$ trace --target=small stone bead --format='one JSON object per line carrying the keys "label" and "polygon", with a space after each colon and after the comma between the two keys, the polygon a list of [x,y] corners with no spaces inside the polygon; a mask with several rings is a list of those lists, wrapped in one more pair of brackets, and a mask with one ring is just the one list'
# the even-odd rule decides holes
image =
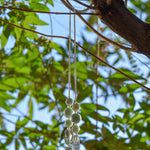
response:
{"label": "small stone bead", "polygon": [[77,125],[73,125],[72,130],[73,133],[78,134],[79,130],[80,132],[80,127]]}
{"label": "small stone bead", "polygon": [[72,106],[73,104],[73,100],[71,98],[67,98],[65,102],[67,106]]}
{"label": "small stone bead", "polygon": [[71,118],[72,122],[76,124],[80,122],[81,121],[81,117],[80,114],[76,113],[72,114]]}
{"label": "small stone bead", "polygon": [[73,123],[71,120],[66,120],[65,124],[67,128],[68,128],[72,127]]}
{"label": "small stone bead", "polygon": [[66,118],[70,118],[71,117],[73,112],[72,108],[67,107],[64,111],[64,114]]}
{"label": "small stone bead", "polygon": [[80,110],[80,105],[76,102],[75,102],[72,107],[72,109],[76,112]]}

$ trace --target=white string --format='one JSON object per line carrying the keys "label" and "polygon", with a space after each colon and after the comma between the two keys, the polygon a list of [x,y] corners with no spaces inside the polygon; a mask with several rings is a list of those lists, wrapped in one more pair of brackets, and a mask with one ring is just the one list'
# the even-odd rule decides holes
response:
{"label": "white string", "polygon": [[[96,110],[97,114],[96,119],[96,133],[98,133],[98,130],[97,132],[98,128],[98,107],[97,109],[98,101],[98,73],[99,61],[97,61],[96,68]],[[99,57],[100,53],[99,55],[100,51],[100,39],[98,36],[97,45],[97,57]],[[98,26],[97,24],[98,28],[97,26],[98,30],[97,28],[98,32],[99,32],[100,29],[98,19],[97,22]]]}
{"label": "white string", "polygon": [[[71,82],[71,14],[69,16],[69,57],[68,61],[69,65],[68,78],[68,98],[70,98]],[[69,12],[71,13],[71,11]]]}
{"label": "white string", "polygon": [[77,102],[77,81],[76,68],[76,17],[74,13],[74,77],[75,91],[75,102]]}

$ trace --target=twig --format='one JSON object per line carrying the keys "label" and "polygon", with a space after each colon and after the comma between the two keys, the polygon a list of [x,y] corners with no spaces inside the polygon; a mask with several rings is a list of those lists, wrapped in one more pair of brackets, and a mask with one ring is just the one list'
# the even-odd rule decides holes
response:
{"label": "twig", "polygon": [[94,7],[90,5],[88,5],[77,0],[72,0],[90,9],[94,9],[94,10],[98,7]]}
{"label": "twig", "polygon": [[79,12],[74,12],[70,13],[66,12],[50,12],[40,11],[34,10],[24,9],[12,7],[8,7],[0,6],[0,9],[6,9],[15,10],[29,12],[41,13],[48,14],[62,15],[67,15],[72,14],[72,15],[76,14],[89,15],[99,15],[97,13],[93,13]]}
{"label": "twig", "polygon": [[29,12],[44,13],[48,14],[63,15],[74,14],[78,15],[78,16],[91,30],[101,38],[110,43],[113,45],[125,50],[134,52],[136,51],[128,47],[123,46],[109,39],[98,32],[80,15],[96,15],[96,16],[99,14],[95,13],[87,13],[81,12],[83,13],[79,12],[68,13],[66,12],[50,12],[38,11],[23,9],[19,8],[9,7],[0,6],[0,9],[9,9],[23,11]]}
{"label": "twig", "polygon": [[[76,42],[77,47],[78,46],[86,52],[95,58],[99,61],[103,63],[105,65],[113,69],[129,79],[130,80],[136,83],[142,87],[148,90],[150,90],[150,88],[147,87],[135,80],[126,74],[112,66],[108,64],[103,60],[92,53],[83,47],[78,43]],[[7,21],[0,18],[0,21],[2,21],[10,25],[21,29],[35,33],[40,35],[48,37],[59,38],[69,40],[69,38],[62,36],[57,36],[44,34],[37,31],[36,31],[26,28],[13,24]],[[72,42],[75,42],[75,41],[71,39]]]}
{"label": "twig", "polygon": [[[136,52],[136,51],[128,47],[123,46],[115,42],[104,36],[95,30],[80,14],[77,14],[77,15],[90,29],[97,35],[101,38],[115,46],[116,46],[127,51],[129,51]],[[69,9],[74,12],[78,12],[78,11],[74,9],[74,8],[69,2],[67,3],[63,0],[60,1]]]}

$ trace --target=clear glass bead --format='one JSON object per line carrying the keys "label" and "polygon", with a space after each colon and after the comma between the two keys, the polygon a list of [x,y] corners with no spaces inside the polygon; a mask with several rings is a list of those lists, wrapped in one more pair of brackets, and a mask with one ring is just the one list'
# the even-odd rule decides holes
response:
{"label": "clear glass bead", "polygon": [[73,149],[75,150],[79,150],[80,146],[80,140],[78,136],[79,135],[74,135],[73,138]]}
{"label": "clear glass bead", "polygon": [[66,147],[65,150],[72,150],[72,148],[70,147]]}
{"label": "clear glass bead", "polygon": [[64,139],[66,144],[69,145],[73,144],[72,143],[73,138],[73,134],[71,130],[70,129],[66,129],[65,131],[65,135]]}

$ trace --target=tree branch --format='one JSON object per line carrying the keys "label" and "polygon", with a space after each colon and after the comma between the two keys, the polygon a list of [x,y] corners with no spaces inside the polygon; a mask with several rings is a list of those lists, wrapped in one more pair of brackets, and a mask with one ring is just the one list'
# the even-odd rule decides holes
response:
{"label": "tree branch", "polygon": [[[132,51],[135,52],[135,50],[131,48],[127,47],[126,47],[115,42],[104,36],[94,29],[80,14],[77,14],[77,15],[89,28],[90,29],[97,35],[101,38],[108,42],[108,43],[112,43],[111,44],[120,48],[128,51]],[[66,0],[60,0],[66,7],[72,11],[77,12],[79,11],[74,9],[74,8],[68,0],[65,1]],[[67,3],[65,2],[67,1]]]}
{"label": "tree branch", "polygon": [[98,17],[100,18],[103,23],[104,23],[116,33],[118,34],[125,39],[130,43],[131,43],[133,48],[136,49],[136,52],[144,54],[149,57],[150,57],[150,24],[148,24],[142,21],[129,11],[125,6],[123,0],[93,0],[93,3],[96,8],[97,6],[96,12],[99,13]]}
{"label": "tree branch", "polygon": [[[145,86],[141,83],[135,80],[131,77],[119,70],[112,66],[108,64],[103,60],[92,53],[83,47],[78,43],[71,39],[71,41],[81,48],[83,50],[93,57],[97,60],[101,62],[105,65],[109,67],[118,72],[130,80],[136,83],[147,90],[150,91],[150,88],[149,88]],[[20,28],[20,29],[28,31],[44,36],[48,37],[59,38],[69,40],[69,38],[62,36],[49,35],[41,33],[37,31],[35,31],[31,29],[25,28],[9,22],[0,18],[0,21],[4,22],[14,27]]]}

